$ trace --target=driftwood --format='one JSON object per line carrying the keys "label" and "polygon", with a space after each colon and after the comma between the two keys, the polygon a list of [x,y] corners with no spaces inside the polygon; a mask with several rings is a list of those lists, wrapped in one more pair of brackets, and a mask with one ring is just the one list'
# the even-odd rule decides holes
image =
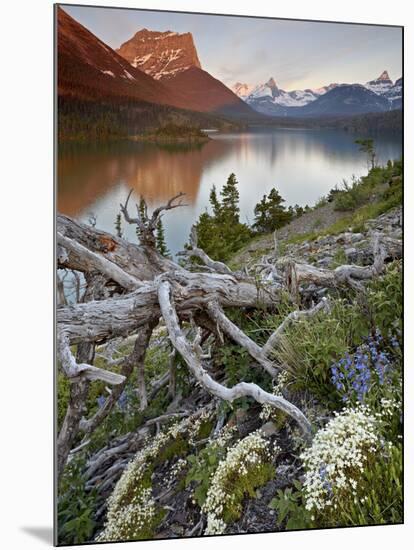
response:
{"label": "driftwood", "polygon": [[[396,243],[375,236],[373,264],[365,267],[346,265],[333,270],[319,268],[276,256],[277,242],[275,237],[275,252],[263,260],[263,277],[249,277],[247,270],[235,273],[224,263],[214,261],[198,247],[196,230],[192,230],[189,249],[183,253],[188,257],[195,257],[203,264],[207,272],[193,262],[190,270],[163,256],[156,249],[154,232],[163,213],[180,205],[181,193],[149,215],[145,203],[134,218],[128,213],[129,195],[121,210],[127,223],[136,224],[140,239],[139,245],[59,215],[57,222],[58,240],[57,267],[83,273],[88,281],[99,279],[99,296],[69,305],[63,299],[57,309],[58,351],[61,369],[71,380],[71,396],[67,416],[58,437],[62,444],[58,462],[60,474],[71,448],[79,446],[76,437],[80,430],[86,440],[114,406],[134,368],[138,371],[138,392],[143,408],[165,384],[169,383],[171,399],[175,391],[174,360],[168,372],[147,391],[143,382],[145,352],[153,329],[163,318],[173,348],[184,360],[196,384],[200,384],[206,391],[222,400],[231,401],[244,396],[280,409],[292,417],[300,426],[306,439],[311,435],[311,425],[299,408],[285,399],[266,392],[259,386],[242,381],[230,388],[216,381],[208,371],[208,354],[203,347],[205,338],[223,340],[223,334],[248,351],[254,363],[274,378],[280,368],[271,358],[288,324],[330,308],[326,300],[319,301],[310,309],[299,309],[289,315],[261,347],[230,320],[226,313],[226,308],[277,308],[284,290],[289,290],[293,302],[299,302],[307,287],[325,288],[347,286],[361,291],[365,281],[381,273],[388,248],[397,249]],[[95,348],[116,339],[135,338],[135,346],[130,356],[107,361],[108,369],[100,369],[93,365]],[[112,386],[111,392],[102,408],[92,418],[84,419],[84,406],[90,381],[100,379]],[[115,363],[122,370],[120,375],[109,370]],[[78,357],[74,357],[71,351],[73,345],[78,345]],[[190,323],[192,341],[183,323]],[[112,463],[114,476],[120,469]],[[130,452],[129,443],[125,450]]]}

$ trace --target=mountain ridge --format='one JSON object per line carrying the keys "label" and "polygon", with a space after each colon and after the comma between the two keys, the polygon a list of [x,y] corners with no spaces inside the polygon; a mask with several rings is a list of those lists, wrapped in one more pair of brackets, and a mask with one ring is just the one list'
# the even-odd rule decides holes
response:
{"label": "mountain ridge", "polygon": [[[350,93],[359,86],[377,95],[386,99],[388,103],[372,98],[372,107],[373,111],[401,108],[402,100],[402,77],[392,82],[386,70],[381,73],[379,77],[364,84],[345,84],[333,83],[319,88],[287,91],[278,87],[273,76],[265,83],[254,86],[239,81],[232,86],[234,92],[254,109],[265,114],[272,116],[291,115],[295,116],[301,107],[303,115],[313,110],[306,106],[316,101],[322,96],[329,93],[335,88],[347,86]],[[337,111],[332,107],[330,114],[343,114],[344,110],[338,107]],[[361,112],[358,110],[349,114]],[[361,92],[357,92],[361,97]],[[371,96],[366,95],[366,99]]]}
{"label": "mountain ridge", "polygon": [[202,68],[192,34],[188,33],[177,33],[170,31],[151,31],[147,29],[141,29],[135,33],[133,37],[120,46],[117,51],[124,59],[169,88],[173,94],[177,93],[186,98],[192,109],[204,112],[215,112],[226,115],[235,116],[258,116],[256,112],[221,81]]}

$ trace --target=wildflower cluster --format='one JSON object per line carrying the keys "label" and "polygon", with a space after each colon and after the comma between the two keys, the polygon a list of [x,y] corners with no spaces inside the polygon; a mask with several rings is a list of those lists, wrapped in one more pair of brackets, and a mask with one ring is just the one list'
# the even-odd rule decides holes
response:
{"label": "wildflower cluster", "polygon": [[[289,377],[289,372],[286,370],[280,372],[273,387],[272,393],[274,395],[283,397],[283,390],[285,387]],[[262,409],[259,415],[261,419],[265,421],[271,418],[276,411],[275,407],[267,403],[262,406]]]}
{"label": "wildflower cluster", "polygon": [[[207,526],[204,534],[223,534],[227,526],[226,521],[236,519],[241,510],[241,504],[243,497],[246,493],[252,495],[254,488],[266,482],[269,477],[271,455],[268,442],[261,434],[259,430],[249,435],[228,449],[225,459],[221,461],[212,477],[206,500],[202,508],[203,512],[207,514]],[[280,450],[276,448],[276,453]]]}
{"label": "wildflower cluster", "polygon": [[[331,366],[331,380],[334,385],[342,397],[343,402],[348,403],[365,402],[367,394],[375,384],[382,386],[388,382],[388,378],[392,361],[392,357],[390,353],[384,349],[384,340],[378,328],[374,334],[365,339],[362,345],[358,347],[355,353],[351,355],[348,353],[336,363]],[[397,348],[399,345],[398,341],[395,337],[391,337],[390,342],[393,348]]]}
{"label": "wildflower cluster", "polygon": [[314,438],[312,446],[301,454],[305,471],[305,478],[303,486],[306,510],[314,512],[320,512],[331,506],[336,509],[341,498],[348,494],[356,497],[358,482],[369,459],[374,457],[381,444],[377,426],[378,420],[366,405],[359,405],[354,408],[346,408],[340,413],[335,413],[335,417],[322,429],[318,431]]}
{"label": "wildflower cluster", "polygon": [[[178,439],[182,434],[194,433],[194,417],[189,417],[173,425],[167,430],[158,434],[140,450],[128,465],[107,502],[108,511],[106,524],[104,529],[97,538],[98,541],[133,540],[152,537],[152,530],[155,526],[159,517],[152,494],[151,479],[155,461],[167,444]],[[180,462],[179,469],[185,465]]]}
{"label": "wildflower cluster", "polygon": [[188,461],[184,458],[179,458],[171,468],[168,473],[168,475],[166,479],[166,483],[168,486],[172,486],[176,480],[177,476],[181,474],[183,471],[188,465]]}
{"label": "wildflower cluster", "polygon": [[[117,401],[117,407],[123,412],[125,412],[127,408],[130,403],[130,399],[126,391],[124,390],[123,390]],[[105,404],[107,399],[104,395],[100,395],[96,400],[98,407],[98,408],[102,408]]]}

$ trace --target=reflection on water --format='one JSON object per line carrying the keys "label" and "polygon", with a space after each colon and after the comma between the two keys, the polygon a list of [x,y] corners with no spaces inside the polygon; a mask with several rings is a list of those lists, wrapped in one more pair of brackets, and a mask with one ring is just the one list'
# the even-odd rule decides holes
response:
{"label": "reflection on water", "polygon": [[[231,172],[235,173],[239,182],[241,214],[242,221],[252,221],[254,205],[275,186],[289,205],[310,205],[344,179],[364,174],[367,170],[366,157],[353,142],[357,136],[339,130],[267,129],[259,128],[240,133],[212,134],[213,139],[204,144],[192,146],[180,145],[162,145],[125,141],[113,143],[81,145],[69,144],[60,149],[58,161],[58,211],[86,221],[91,213],[97,217],[97,227],[112,231],[120,202],[124,200],[129,189],[133,188],[136,199],[142,194],[153,208],[182,190],[189,206],[168,212],[164,218],[168,246],[172,252],[179,251],[187,240],[191,224],[208,205],[208,196],[213,183],[219,190]],[[375,139],[379,163],[401,156],[401,140],[395,136],[382,136]],[[126,235],[133,240],[135,234],[134,227],[124,227]]]}

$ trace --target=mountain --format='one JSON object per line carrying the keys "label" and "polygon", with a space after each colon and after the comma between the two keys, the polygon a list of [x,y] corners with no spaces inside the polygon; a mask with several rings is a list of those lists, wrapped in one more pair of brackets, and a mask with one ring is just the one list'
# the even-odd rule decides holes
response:
{"label": "mountain", "polygon": [[[120,48],[124,53],[133,51],[136,67],[131,64],[128,59],[113,50],[70,16],[58,6],[57,11],[58,94],[60,98],[64,97],[85,101],[108,101],[120,103],[127,101],[138,101],[158,105],[171,106],[182,109],[207,113],[228,114],[240,116],[258,116],[253,110],[222,83],[201,69],[191,34],[161,33],[144,30],[139,32],[129,41]],[[148,53],[139,56],[140,47],[147,52],[147,43],[159,44],[155,49],[151,60],[143,61],[144,56],[148,57]],[[178,45],[172,53],[172,44]],[[169,63],[164,62],[168,53]]]}
{"label": "mountain", "polygon": [[388,72],[385,69],[378,78],[370,81],[365,84],[366,88],[380,95],[384,95],[393,87],[393,83],[389,76]]}
{"label": "mountain", "polygon": [[186,103],[185,99],[138,69],[130,65],[127,61],[70,16],[58,6],[57,11],[57,57],[58,93],[59,97],[69,97],[84,100],[137,100],[160,104],[166,104],[186,108]]}
{"label": "mountain", "polygon": [[196,67],[201,68],[201,66],[191,33],[180,34],[172,31],[160,32],[143,29],[135,34],[131,39],[121,45],[117,52],[134,66],[140,69],[154,78],[158,80],[162,78],[167,79],[191,67]]}
{"label": "mountain", "polygon": [[338,85],[334,84],[317,89],[295,90],[288,92],[278,87],[272,76],[266,83],[254,86],[238,82],[231,88],[239,97],[245,101],[256,110],[264,114],[276,116],[287,114],[289,111],[285,108],[302,107],[316,100],[317,98]]}
{"label": "mountain", "polygon": [[295,114],[301,116],[327,116],[350,115],[390,111],[390,103],[387,99],[369,90],[364,86],[357,84],[348,85],[344,84],[335,87],[304,107],[297,109]]}
{"label": "mountain", "polygon": [[392,88],[387,91],[386,96],[392,104],[392,109],[402,109],[403,83],[403,78],[401,77],[396,80]]}
{"label": "mountain", "polygon": [[251,86],[245,83],[238,82],[231,87],[232,91],[239,97],[244,100],[250,95],[254,88],[254,86]]}
{"label": "mountain", "polygon": [[226,115],[257,117],[257,113],[220,81],[202,69],[191,32],[181,34],[169,31],[163,32],[141,29],[131,39],[121,45],[117,51],[125,60],[168,87],[172,94],[178,94],[185,98],[187,108],[203,112],[213,112]]}
{"label": "mountain", "polygon": [[[334,83],[315,89],[286,91],[278,87],[273,77],[265,83],[254,86],[238,82],[232,88],[235,93],[256,111],[272,116],[318,116],[324,114],[338,116],[372,112],[379,112],[401,108],[403,88],[402,77],[393,83],[387,71],[383,71],[378,78],[368,82],[364,85],[358,84],[342,84]],[[330,93],[337,88],[341,88],[340,92]]]}

